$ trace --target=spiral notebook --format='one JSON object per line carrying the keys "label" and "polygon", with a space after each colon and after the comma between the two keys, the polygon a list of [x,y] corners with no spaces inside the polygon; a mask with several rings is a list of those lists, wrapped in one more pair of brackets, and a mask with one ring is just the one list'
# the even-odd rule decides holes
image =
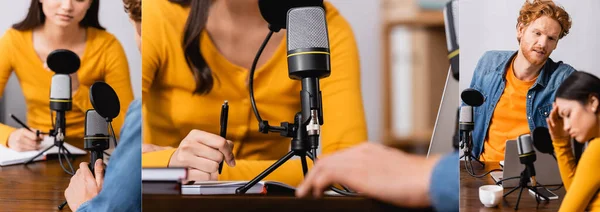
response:
{"label": "spiral notebook", "polygon": [[[28,161],[33,157],[54,144],[54,137],[45,137],[44,141],[41,142],[40,146],[40,150],[34,151],[19,152],[0,145],[0,166],[5,166],[24,163]],[[86,151],[73,146],[65,142],[64,145],[69,152],[73,155],[85,155]],[[46,160],[46,156],[53,154],[58,154],[58,147],[54,147],[49,150],[45,152],[45,153],[34,159],[34,161]]]}
{"label": "spiral notebook", "polygon": [[[202,182],[197,182],[193,184],[189,185],[182,185],[181,194],[186,195],[230,195],[235,194],[236,189],[242,186],[249,181],[204,181]],[[260,181],[248,190],[246,194],[279,195],[294,195],[295,188],[286,184],[280,182],[270,181]]]}

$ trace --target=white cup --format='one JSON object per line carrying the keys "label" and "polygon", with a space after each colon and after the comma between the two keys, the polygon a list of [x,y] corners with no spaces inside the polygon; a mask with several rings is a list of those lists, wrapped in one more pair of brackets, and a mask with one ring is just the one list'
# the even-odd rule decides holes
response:
{"label": "white cup", "polygon": [[496,207],[500,202],[503,196],[503,187],[496,185],[484,185],[479,188],[479,197],[482,204],[486,207]]}

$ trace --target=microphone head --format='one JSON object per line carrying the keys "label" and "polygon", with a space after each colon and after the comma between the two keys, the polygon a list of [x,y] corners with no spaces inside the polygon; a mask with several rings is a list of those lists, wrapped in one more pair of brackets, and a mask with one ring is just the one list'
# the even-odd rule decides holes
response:
{"label": "microphone head", "polygon": [[85,123],[85,136],[105,135],[108,136],[108,124],[104,118],[98,114],[96,110],[89,110],[86,112]]}
{"label": "microphone head", "polygon": [[90,100],[94,108],[99,115],[108,120],[111,120],[118,116],[120,109],[120,103],[117,95],[115,91],[109,85],[104,82],[98,81],[93,84],[90,88]]}
{"label": "microphone head", "polygon": [[272,31],[277,32],[281,29],[286,29],[286,25],[287,15],[288,11],[293,8],[299,7],[320,6],[324,9],[323,0],[259,0],[258,2],[260,11],[263,18],[269,23],[269,27]]}
{"label": "microphone head", "polygon": [[56,74],[52,77],[51,82],[50,97],[51,99],[62,100],[66,100],[71,99],[71,79],[69,75],[63,74]]}
{"label": "microphone head", "polygon": [[75,72],[79,69],[80,65],[80,60],[77,54],[69,50],[63,49],[55,50],[48,55],[46,62],[48,66],[51,70],[57,74],[70,74]]}
{"label": "microphone head", "polygon": [[329,53],[330,55],[328,32],[324,9],[320,7],[303,7],[290,9],[287,16],[287,27],[288,70],[290,78],[299,80],[306,77],[317,78],[322,78],[327,77],[331,74]]}
{"label": "microphone head", "polygon": [[554,150],[552,143],[552,140],[550,136],[548,128],[544,127],[538,127],[534,129],[533,134],[533,143],[536,149],[540,152],[548,154],[553,154]]}
{"label": "microphone head", "polygon": [[478,91],[474,89],[470,88],[466,88],[461,94],[461,98],[464,103],[470,106],[476,107],[481,106],[484,102],[484,98],[482,94]]}
{"label": "microphone head", "polygon": [[535,161],[535,151],[533,148],[533,140],[531,139],[531,135],[527,134],[523,134],[522,136],[521,134],[517,140],[517,149],[519,153],[519,158],[527,157],[529,156],[533,156],[533,161],[531,162]]}
{"label": "microphone head", "polygon": [[311,49],[315,48],[326,49],[329,53],[329,43],[328,32],[324,9],[320,7],[304,7],[300,8],[294,8],[288,11],[287,22],[288,27],[287,32],[287,48],[288,52],[301,49]]}
{"label": "microphone head", "polygon": [[472,106],[465,105],[467,106],[462,106],[460,109],[459,123],[472,123],[473,121],[473,110]]}

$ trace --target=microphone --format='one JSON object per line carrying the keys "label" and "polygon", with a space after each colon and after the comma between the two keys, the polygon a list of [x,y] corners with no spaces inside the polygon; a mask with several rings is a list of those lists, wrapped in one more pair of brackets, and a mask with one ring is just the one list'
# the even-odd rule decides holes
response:
{"label": "microphone", "polygon": [[533,144],[534,146],[539,152],[553,155],[554,153],[554,148],[552,144],[552,141],[548,128],[544,127],[538,127],[534,129],[533,134]]}
{"label": "microphone", "polygon": [[65,112],[72,110],[71,81],[70,74],[76,72],[80,66],[80,60],[76,53],[69,50],[59,49],[51,52],[48,56],[46,62],[48,66],[55,74],[52,78],[50,93],[50,108],[52,111],[56,111],[56,125],[53,134],[55,137],[55,143],[61,146],[66,133],[66,127]]}
{"label": "microphone", "polygon": [[258,0],[259,8],[262,16],[269,24],[269,29],[274,32],[278,32],[282,29],[286,29],[286,23],[288,11],[293,8],[303,7],[318,6],[324,8],[323,0]]}
{"label": "microphone", "polygon": [[448,52],[448,58],[450,61],[451,68],[453,76],[456,80],[459,80],[459,46],[458,42],[459,40],[457,31],[459,23],[459,2],[456,0],[452,0],[447,3],[443,11],[446,25],[445,24],[446,37]]}
{"label": "microphone", "polygon": [[101,81],[96,81],[90,88],[89,94],[91,103],[95,111],[99,116],[103,118],[105,122],[109,125],[112,132],[114,144],[116,149],[117,143],[116,136],[112,127],[112,120],[119,115],[120,111],[120,102],[118,97],[116,93],[112,87],[106,83]]}
{"label": "microphone", "polygon": [[520,163],[524,165],[525,165],[526,169],[529,173],[530,178],[531,176],[532,182],[532,186],[536,186],[536,180],[535,178],[536,174],[534,164],[533,164],[536,160],[536,155],[535,151],[533,147],[533,143],[532,138],[530,134],[523,134],[518,137],[517,142],[518,151]]}
{"label": "microphone", "polygon": [[316,154],[320,132],[320,127],[323,123],[322,101],[319,80],[329,76],[331,72],[330,67],[330,56],[328,32],[324,9],[320,7],[303,7],[290,9],[287,16],[287,42],[288,74],[291,79],[301,80],[302,84],[301,97],[301,120],[302,126],[306,126],[310,142],[310,146]]}
{"label": "microphone", "polygon": [[95,163],[96,159],[103,159],[103,152],[109,148],[110,144],[109,142],[110,138],[108,131],[108,125],[104,118],[98,114],[96,110],[89,110],[86,112],[85,123],[85,130],[84,145],[84,149],[90,151],[90,162],[89,167],[93,174],[94,173]]}
{"label": "microphone", "polygon": [[471,88],[466,88],[461,94],[461,99],[466,105],[460,107],[459,125],[460,139],[461,141],[460,148],[466,147],[465,151],[470,154],[472,147],[472,131],[474,130],[473,111],[473,107],[477,107],[482,105],[484,101],[484,97],[480,92],[476,90]]}

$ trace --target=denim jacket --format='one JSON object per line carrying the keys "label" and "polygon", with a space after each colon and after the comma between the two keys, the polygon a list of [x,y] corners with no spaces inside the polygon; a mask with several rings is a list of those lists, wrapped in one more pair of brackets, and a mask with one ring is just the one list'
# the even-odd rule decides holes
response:
{"label": "denim jacket", "polygon": [[[473,156],[478,158],[483,151],[484,143],[486,137],[489,129],[490,122],[496,106],[505,88],[506,84],[505,74],[508,66],[517,52],[515,51],[487,51],[479,61],[476,67],[469,87],[481,92],[485,98],[485,102],[481,106],[473,108],[473,120],[475,124],[473,132]],[[527,95],[526,111],[529,128],[531,132],[537,127],[547,127],[546,119],[550,113],[554,99],[555,92],[560,85],[575,69],[569,65],[561,62],[563,61],[555,62],[549,58],[543,67],[534,85],[528,90]]]}

